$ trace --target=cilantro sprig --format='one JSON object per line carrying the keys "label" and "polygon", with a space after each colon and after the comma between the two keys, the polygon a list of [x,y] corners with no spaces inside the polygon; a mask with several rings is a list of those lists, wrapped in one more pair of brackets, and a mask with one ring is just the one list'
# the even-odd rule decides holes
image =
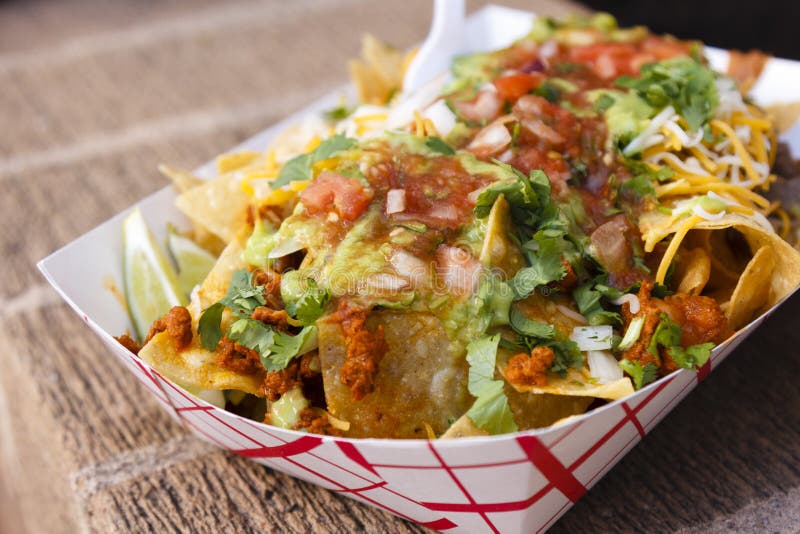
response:
{"label": "cilantro sprig", "polygon": [[640,77],[622,76],[616,80],[617,85],[634,90],[642,98],[655,109],[659,110],[671,105],[682,115],[691,131],[696,131],[712,118],[719,103],[719,98],[715,83],[715,73],[708,67],[689,57],[675,57],[661,61],[643,65]]}
{"label": "cilantro sprig", "polygon": [[336,134],[324,140],[313,150],[307,153],[295,157],[286,162],[281,169],[278,176],[271,185],[275,188],[283,186],[293,181],[302,181],[312,178],[312,167],[314,163],[331,158],[335,153],[352,148],[356,145],[357,140],[340,134]]}
{"label": "cilantro sprig", "polygon": [[198,331],[202,346],[209,351],[214,351],[223,336],[221,323],[224,310],[229,309],[236,320],[231,323],[224,336],[258,353],[263,366],[268,371],[277,371],[285,368],[293,358],[299,355],[316,340],[316,326],[311,325],[321,314],[321,307],[326,299],[315,285],[315,291],[300,308],[299,314],[308,321],[303,329],[296,335],[276,331],[260,321],[251,318],[252,313],[257,307],[265,305],[264,286],[254,284],[253,274],[245,270],[236,270],[232,275],[226,295],[202,312],[198,325]]}

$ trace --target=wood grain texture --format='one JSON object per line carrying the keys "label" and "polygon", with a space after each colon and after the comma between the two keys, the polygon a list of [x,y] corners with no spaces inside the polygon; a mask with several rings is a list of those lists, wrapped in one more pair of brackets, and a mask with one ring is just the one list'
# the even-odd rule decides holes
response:
{"label": "wood grain texture", "polygon": [[[0,227],[0,323],[0,532],[403,532],[422,532],[418,526],[205,445],[171,420],[45,283],[34,267],[35,262],[167,182],[154,169],[162,161],[194,167],[346,80],[345,60],[357,53],[361,33],[368,30],[403,47],[420,39],[427,29],[428,1],[408,0],[403,3],[319,0],[214,3],[190,1],[115,3],[74,0],[62,3],[0,2],[0,212],[6,217]],[[639,531],[797,531],[800,512],[800,392],[797,387],[800,299],[795,299],[743,345],[554,527],[554,532]],[[572,10],[573,6],[547,0],[509,3],[558,15]]]}

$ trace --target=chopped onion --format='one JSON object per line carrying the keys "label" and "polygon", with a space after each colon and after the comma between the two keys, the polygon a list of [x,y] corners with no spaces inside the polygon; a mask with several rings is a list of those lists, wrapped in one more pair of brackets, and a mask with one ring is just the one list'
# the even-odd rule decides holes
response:
{"label": "chopped onion", "polygon": [[386,207],[386,214],[399,213],[405,211],[406,207],[406,191],[403,189],[390,189],[387,194]]}
{"label": "chopped onion", "polygon": [[501,152],[509,146],[513,138],[503,123],[494,122],[480,130],[476,136],[467,148],[472,151],[479,151],[484,154],[491,155]]}
{"label": "chopped onion", "polygon": [[587,326],[575,327],[570,337],[570,339],[576,343],[580,351],[594,351],[607,350],[611,348],[613,332],[612,326],[608,325],[600,325],[598,326]]}
{"label": "chopped onion", "polygon": [[610,352],[604,351],[596,351],[592,350],[587,353],[587,361],[591,375],[595,378],[602,384],[610,383],[623,378],[623,372],[619,367],[616,358]]}
{"label": "chopped onion", "polygon": [[561,304],[558,304],[556,307],[563,315],[570,318],[579,323],[583,324],[587,324],[586,318],[584,316],[568,307]]}
{"label": "chopped onion", "polygon": [[698,203],[693,208],[693,213],[708,221],[715,221],[719,220],[725,216],[727,212],[723,210],[717,213],[711,213],[706,210]]}
{"label": "chopped onion", "polygon": [[617,359],[610,352],[604,351],[596,351],[592,350],[587,353],[587,362],[591,376],[595,378],[600,384],[606,384],[623,378],[623,371],[619,368]]}
{"label": "chopped onion", "polygon": [[616,299],[611,300],[612,303],[620,306],[627,302],[629,305],[629,309],[630,313],[635,314],[640,311],[640,302],[637,295],[633,294],[626,294]]}
{"label": "chopped onion", "polygon": [[645,316],[639,316],[632,319],[621,341],[617,347],[621,350],[626,350],[633,346],[634,343],[639,339],[643,325],[645,320]]}
{"label": "chopped onion", "polygon": [[437,272],[449,291],[456,294],[472,294],[478,286],[481,270],[481,264],[468,252],[460,248],[446,245],[441,245],[436,251]]}
{"label": "chopped onion", "polygon": [[369,288],[374,290],[391,292],[400,290],[408,286],[408,282],[402,278],[392,274],[384,273],[378,273],[367,278],[366,283]]}
{"label": "chopped onion", "polygon": [[557,132],[552,127],[548,126],[538,119],[522,119],[520,122],[521,127],[543,140],[553,144],[563,143],[565,141],[564,137]]}
{"label": "chopped onion", "polygon": [[657,134],[661,127],[676,113],[672,106],[668,106],[654,117],[646,128],[623,149],[623,154],[628,155],[635,153],[644,148],[649,138]]}
{"label": "chopped onion", "polygon": [[456,124],[456,118],[454,114],[443,99],[437,101],[426,109],[422,115],[432,122],[438,134],[442,136],[447,136]]}
{"label": "chopped onion", "polygon": [[546,41],[540,46],[539,50],[539,54],[541,58],[548,59],[555,55],[558,51],[558,43],[553,39],[551,39]]}
{"label": "chopped onion", "polygon": [[274,259],[283,257],[301,250],[305,247],[299,243],[292,236],[278,242],[272,249],[267,256],[270,259]]}
{"label": "chopped onion", "polygon": [[388,260],[394,268],[398,275],[411,281],[413,285],[418,286],[422,285],[429,281],[431,272],[428,267],[425,261],[401,249],[392,253]]}

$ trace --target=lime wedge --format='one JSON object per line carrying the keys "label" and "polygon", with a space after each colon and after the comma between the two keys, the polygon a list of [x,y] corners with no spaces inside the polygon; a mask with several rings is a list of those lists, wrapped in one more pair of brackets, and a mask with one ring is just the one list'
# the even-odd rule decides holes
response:
{"label": "lime wedge", "polygon": [[124,286],[129,313],[135,330],[140,340],[144,339],[152,323],[166,313],[172,307],[189,303],[186,294],[181,290],[177,275],[147,226],[139,209],[135,208],[123,223],[123,241],[124,255],[123,272]]}
{"label": "lime wedge", "polygon": [[215,257],[192,240],[179,234],[174,227],[168,226],[167,246],[178,267],[178,279],[180,287],[189,296],[194,287],[202,283],[217,261]]}

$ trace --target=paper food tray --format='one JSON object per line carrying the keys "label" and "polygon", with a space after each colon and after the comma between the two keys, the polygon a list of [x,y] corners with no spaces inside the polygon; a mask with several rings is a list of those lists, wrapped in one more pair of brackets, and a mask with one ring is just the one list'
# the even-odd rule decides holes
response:
{"label": "paper food tray", "polygon": [[[39,262],[39,269],[58,292],[175,420],[204,440],[272,468],[390,512],[431,529],[452,532],[537,532],[548,528],[629,451],[770,314],[775,307],[714,350],[710,360],[697,372],[682,370],[665,377],[627,397],[553,427],[498,436],[436,441],[335,438],[285,430],[248,420],[204,402],[176,386],[118,344],[112,336],[131,328],[126,312],[103,283],[110,276],[122,281],[121,223],[130,210],[126,210]],[[502,47],[527,32],[534,15],[492,5],[470,16],[467,28],[468,40],[464,52]],[[772,58],[752,94],[763,104],[793,100],[790,87],[800,87],[800,63]],[[187,222],[173,205],[175,194],[169,186],[143,200],[138,206],[159,240],[163,239],[166,222],[186,226]],[[353,88],[342,88],[236,147],[262,150],[285,125],[298,122],[303,115],[334,106],[343,92],[351,92]],[[796,156],[800,151],[800,123],[782,137]],[[723,50],[708,51],[715,68],[724,69],[728,58]],[[213,161],[197,170],[203,176],[213,176]]]}

